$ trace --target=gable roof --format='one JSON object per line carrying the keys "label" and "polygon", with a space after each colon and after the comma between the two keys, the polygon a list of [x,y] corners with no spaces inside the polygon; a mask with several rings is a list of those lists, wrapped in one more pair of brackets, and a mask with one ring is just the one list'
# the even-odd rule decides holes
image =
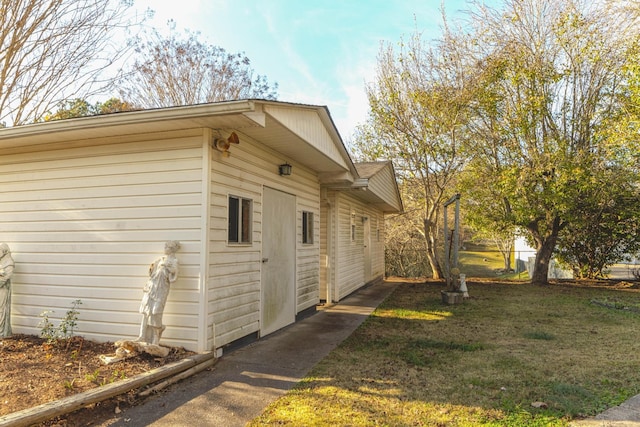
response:
{"label": "gable roof", "polygon": [[[219,131],[232,130],[249,137],[317,172],[321,184],[329,187],[359,189],[368,188],[370,179],[375,178],[384,168],[370,175],[366,166],[359,172],[346,149],[326,106],[321,106],[251,99],[135,111],[46,122],[0,129],[0,149],[3,153],[30,152],[82,145],[91,146],[101,139],[149,133],[202,128],[209,128]],[[382,197],[372,194],[364,198],[375,196],[376,201],[390,211],[401,209],[400,199],[389,201],[387,196]],[[394,173],[390,179],[398,192]]]}
{"label": "gable roof", "polygon": [[376,162],[361,162],[355,164],[357,170],[359,174],[362,178],[370,178],[383,169],[391,161],[378,161]]}
{"label": "gable roof", "polygon": [[401,197],[397,186],[396,177],[392,161],[388,161],[366,162],[356,163],[355,166],[360,177],[367,180],[367,195],[365,197],[369,203],[374,205],[385,212],[401,212],[403,208]]}

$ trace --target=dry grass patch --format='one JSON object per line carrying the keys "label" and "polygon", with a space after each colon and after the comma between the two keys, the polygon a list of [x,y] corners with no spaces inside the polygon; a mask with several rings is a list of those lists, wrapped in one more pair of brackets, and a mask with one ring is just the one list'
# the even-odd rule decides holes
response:
{"label": "dry grass patch", "polygon": [[[530,285],[469,281],[469,288],[472,298],[460,306],[442,306],[440,298],[441,283],[403,283],[355,333],[313,369],[311,374],[286,396],[269,407],[252,425],[348,425],[352,426],[395,425],[463,426],[470,425],[564,426],[572,419],[595,414],[640,392],[640,373],[636,332],[640,327],[640,312],[618,308],[637,306],[640,295],[636,289],[553,285],[544,288]],[[544,402],[548,407],[538,409],[531,406],[532,402]],[[615,301],[617,304],[603,305],[596,301]]]}

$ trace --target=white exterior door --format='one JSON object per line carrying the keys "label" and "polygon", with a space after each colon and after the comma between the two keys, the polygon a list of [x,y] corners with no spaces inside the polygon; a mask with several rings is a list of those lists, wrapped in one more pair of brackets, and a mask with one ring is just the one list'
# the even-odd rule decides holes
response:
{"label": "white exterior door", "polygon": [[262,251],[261,296],[261,337],[269,334],[295,321],[295,269],[296,239],[295,196],[265,186],[263,194]]}
{"label": "white exterior door", "polygon": [[371,276],[371,248],[370,221],[368,217],[365,217],[363,227],[363,248],[364,252],[363,256],[364,260],[364,276],[365,282],[370,280]]}

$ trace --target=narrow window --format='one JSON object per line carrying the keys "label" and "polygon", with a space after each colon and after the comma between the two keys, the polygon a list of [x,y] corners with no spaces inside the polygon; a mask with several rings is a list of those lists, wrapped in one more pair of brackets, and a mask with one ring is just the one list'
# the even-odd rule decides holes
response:
{"label": "narrow window", "polygon": [[313,218],[314,216],[312,212],[303,211],[302,216],[302,243],[309,244],[313,244]]}
{"label": "narrow window", "polygon": [[228,243],[251,243],[251,234],[252,200],[234,196],[229,196],[228,205]]}
{"label": "narrow window", "polygon": [[351,213],[351,220],[350,224],[351,224],[350,228],[351,232],[351,242],[355,242],[356,238],[356,228],[355,221],[356,215],[354,210],[352,210]]}

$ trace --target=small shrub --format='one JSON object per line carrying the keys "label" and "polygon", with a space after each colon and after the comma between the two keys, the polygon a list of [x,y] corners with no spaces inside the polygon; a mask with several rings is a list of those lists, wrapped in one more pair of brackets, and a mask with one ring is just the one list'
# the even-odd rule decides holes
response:
{"label": "small shrub", "polygon": [[56,333],[56,329],[52,322],[49,319],[49,314],[54,312],[50,310],[46,310],[39,315],[42,319],[37,326],[41,329],[40,336],[47,339],[49,343],[55,340]]}
{"label": "small shrub", "polygon": [[82,304],[82,300],[78,299],[72,302],[72,308],[66,312],[66,314],[57,327],[50,321],[49,316],[53,311],[49,310],[45,311],[40,314],[41,320],[38,325],[41,331],[40,336],[47,339],[48,344],[61,340],[66,341],[74,335],[77,325],[78,316],[79,316],[78,306]]}

